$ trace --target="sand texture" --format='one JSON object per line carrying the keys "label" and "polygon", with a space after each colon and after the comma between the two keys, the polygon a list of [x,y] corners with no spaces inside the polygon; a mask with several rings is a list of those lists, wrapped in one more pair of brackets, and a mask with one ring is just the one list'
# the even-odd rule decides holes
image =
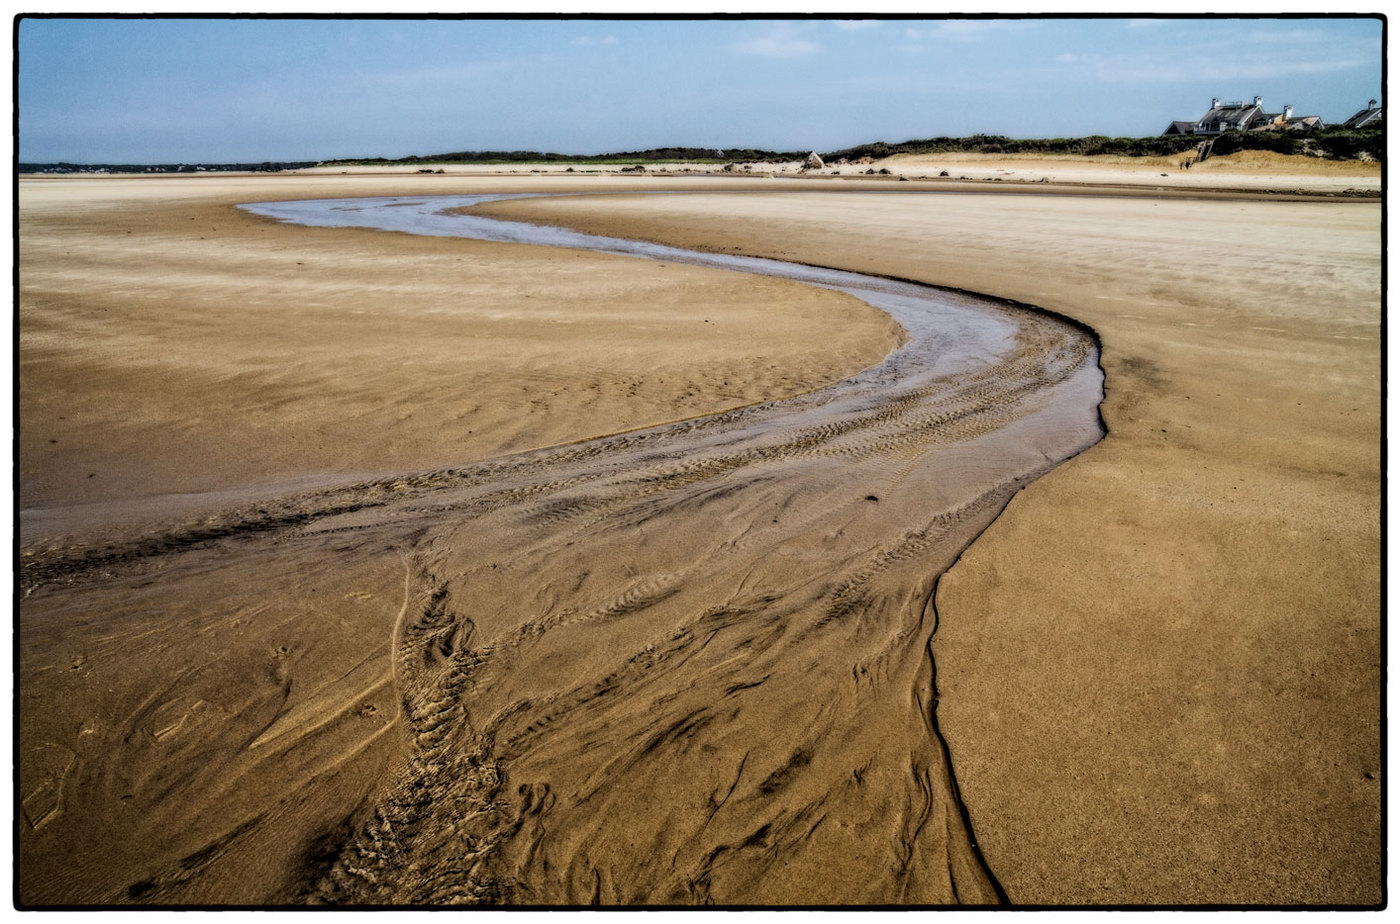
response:
{"label": "sand texture", "polygon": [[[623,904],[1377,902],[1380,881],[1379,212],[1376,202],[1005,193],[837,182],[330,175],[25,181],[20,193],[19,897],[24,904],[514,903]],[[975,367],[922,374],[908,364],[932,342],[847,293],[715,269],[537,247],[284,225],[235,210],[236,202],[313,197],[511,191],[635,191],[669,183],[697,194],[555,198],[481,205],[481,211],[623,236],[954,286],[1048,308],[1099,332],[1005,304],[988,307],[1008,333]],[[1059,415],[1103,364],[1107,437]]]}
{"label": "sand texture", "polygon": [[768,202],[729,196],[614,202],[606,215],[580,200],[486,205],[495,213],[539,214],[598,232],[625,226],[638,236],[930,280],[1023,300],[1085,320],[1103,339],[1105,442],[1025,490],[946,576],[938,592],[939,718],[979,842],[1011,901],[1026,903],[1374,903],[1381,896],[1381,345],[1379,204],[1362,202],[1226,200],[1100,195],[1077,189],[1049,196],[987,194],[850,198],[791,195]]}
{"label": "sand texture", "polygon": [[[842,184],[910,180],[929,181],[945,188],[966,180],[979,187],[1002,183],[1011,185],[1050,184],[1058,187],[1137,188],[1201,192],[1225,190],[1324,195],[1380,194],[1381,165],[1373,161],[1342,162],[1263,151],[1243,151],[1198,162],[1193,151],[1172,156],[1150,157],[1019,154],[902,154],[850,163],[832,162],[819,169],[808,169],[802,161],[738,163],[726,166],[662,162],[637,164],[649,174],[668,182],[682,175],[709,175],[713,179],[742,177],[820,180],[839,177]],[[618,166],[551,164],[435,164],[447,176],[489,178],[514,177],[534,185],[547,176],[562,177],[566,172],[593,180],[617,179]],[[308,167],[300,175],[325,177],[355,174],[391,177],[413,170],[402,166]]]}

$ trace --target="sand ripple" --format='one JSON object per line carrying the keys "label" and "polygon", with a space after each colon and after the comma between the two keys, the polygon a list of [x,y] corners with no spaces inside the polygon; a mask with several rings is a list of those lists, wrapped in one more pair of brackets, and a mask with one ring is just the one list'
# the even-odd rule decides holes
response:
{"label": "sand ripple", "polygon": [[[103,625],[105,644],[129,657],[146,646],[189,668],[157,689],[113,686],[106,723],[28,794],[38,800],[29,827],[68,825],[58,847],[32,854],[24,884],[36,901],[622,904],[993,903],[1005,898],[979,856],[936,724],[933,594],[939,577],[1024,484],[1099,440],[1102,382],[1095,340],[1083,329],[1040,312],[908,284],[822,270],[653,250],[647,256],[774,272],[847,291],[893,313],[910,337],[883,365],[808,395],[574,445],[276,500],[156,535],[121,536],[102,546],[29,551],[22,568],[26,624]],[[401,199],[389,214],[460,224],[437,203]],[[25,685],[43,687],[58,669],[30,654]],[[32,629],[30,652],[45,650],[42,627]],[[293,641],[270,648],[272,625]],[[82,822],[105,818],[96,836]]]}

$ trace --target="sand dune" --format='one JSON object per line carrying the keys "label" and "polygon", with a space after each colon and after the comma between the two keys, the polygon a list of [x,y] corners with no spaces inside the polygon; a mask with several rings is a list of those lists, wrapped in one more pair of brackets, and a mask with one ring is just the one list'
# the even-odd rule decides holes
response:
{"label": "sand dune", "polygon": [[998,182],[1123,186],[1202,191],[1217,189],[1299,191],[1334,195],[1347,192],[1378,194],[1381,187],[1380,166],[1373,162],[1334,162],[1319,158],[1260,151],[1244,151],[1195,162],[1194,152],[1167,157],[1012,155],[985,154],[897,155],[874,162],[870,167],[889,170],[895,175],[951,178]]}
{"label": "sand dune", "polygon": [[[1047,307],[1093,324],[1104,338],[1106,442],[1020,491],[1085,439],[1034,424],[1060,380],[1096,366],[1091,341],[1072,326],[1007,308],[1016,333],[987,366],[888,394],[877,369],[900,337],[887,318],[845,294],[681,265],[336,229],[291,228],[236,213],[239,200],[513,189],[512,178],[338,177],[26,182],[21,195],[21,349],[20,898],[27,903],[506,902],[1374,902],[1379,894],[1377,205],[998,195],[890,196],[888,187],[806,185],[704,181],[707,195],[500,202],[481,211],[675,243],[955,285]],[[516,359],[559,378],[558,394],[513,396]],[[526,300],[580,298],[580,339],[546,334],[575,308],[534,313]],[[551,449],[540,447],[758,402],[758,407]],[[120,263],[127,249],[164,266],[149,295]],[[840,408],[816,387],[876,365]],[[222,314],[270,298],[241,339]],[[435,375],[476,377],[424,391],[405,354]],[[563,189],[616,189],[614,179],[540,180]],[[357,325],[354,308],[394,311],[393,323]],[[191,218],[223,230],[206,246],[183,228]],[[68,406],[84,413],[76,433],[53,429]],[[187,375],[132,361],[171,354]],[[1214,282],[1232,270],[1252,283],[1223,293]],[[68,437],[77,462],[45,448]],[[469,292],[467,311],[434,317]]]}

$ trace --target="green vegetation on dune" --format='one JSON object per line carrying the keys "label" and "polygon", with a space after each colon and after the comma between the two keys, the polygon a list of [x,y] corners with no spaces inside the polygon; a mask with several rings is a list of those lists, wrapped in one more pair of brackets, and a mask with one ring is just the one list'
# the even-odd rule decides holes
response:
{"label": "green vegetation on dune", "polygon": [[1385,154],[1385,136],[1383,125],[1374,125],[1358,129],[1329,128],[1313,132],[1229,132],[1219,137],[1214,143],[1212,154],[1218,156],[1244,150],[1271,150],[1279,153],[1318,156],[1335,160],[1369,159],[1383,162]]}
{"label": "green vegetation on dune", "polygon": [[[818,152],[825,162],[880,158],[903,154],[1024,154],[1091,156],[1171,156],[1194,151],[1202,141],[1213,141],[1212,155],[1217,156],[1244,150],[1261,150],[1342,160],[1364,158],[1383,160],[1385,143],[1382,125],[1355,130],[1330,129],[1302,132],[1273,131],[1229,132],[1215,136],[1188,135],[1136,137],[1091,136],[1076,138],[1027,139],[981,134],[965,137],[941,137],[892,143],[880,141],[828,152]],[[577,155],[532,151],[468,151],[397,158],[382,157],[323,161],[321,166],[456,164],[562,163],[586,165],[653,163],[703,163],[780,162],[804,159],[809,151],[774,151],[746,148],[670,147],[592,155]]]}
{"label": "green vegetation on dune", "polygon": [[[1220,156],[1246,150],[1261,150],[1339,160],[1384,160],[1385,136],[1383,124],[1356,129],[1331,128],[1304,132],[1284,131],[1227,132],[1216,136],[1181,135],[1134,138],[1092,136],[1077,138],[1022,139],[982,134],[965,137],[939,137],[895,143],[875,142],[829,152],[817,152],[827,164],[904,155],[946,154],[1112,156],[1174,156],[1194,152],[1202,142],[1210,142],[1210,156]],[[691,163],[708,164],[789,162],[806,158],[810,151],[772,151],[748,148],[665,147],[638,151],[585,155],[530,151],[467,151],[396,158],[346,158],[313,162],[265,162],[258,164],[126,164],[18,163],[18,174],[110,172],[172,173],[236,171],[272,172],[316,166],[325,167],[547,163],[600,166]]]}
{"label": "green vegetation on dune", "polygon": [[1319,156],[1331,159],[1355,159],[1365,156],[1378,160],[1383,160],[1385,144],[1383,126],[1375,126],[1356,130],[1328,129],[1306,132],[1269,131],[1229,132],[1214,136],[1185,135],[1120,138],[1093,136],[1079,138],[1017,139],[994,135],[978,135],[960,138],[941,137],[893,144],[877,142],[823,154],[825,160],[870,158],[877,159],[900,154],[1032,154],[1090,156],[1105,155],[1134,157],[1149,156],[1171,156],[1195,150],[1202,141],[1213,140],[1212,155],[1217,156],[1245,150],[1266,150],[1286,154]]}
{"label": "green vegetation on dune", "polygon": [[848,148],[822,155],[826,159],[858,159],[866,157],[877,159],[897,155],[946,154],[1031,154],[1157,156],[1171,155],[1194,149],[1200,139],[1188,136],[1133,138],[1112,138],[1105,136],[1045,139],[1015,139],[1005,136],[980,134],[968,137],[940,137],[896,143],[876,142]]}

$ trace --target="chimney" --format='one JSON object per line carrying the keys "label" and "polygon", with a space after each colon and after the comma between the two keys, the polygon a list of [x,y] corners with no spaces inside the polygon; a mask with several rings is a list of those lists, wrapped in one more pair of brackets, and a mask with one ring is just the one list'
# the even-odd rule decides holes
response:
{"label": "chimney", "polygon": [[1211,109],[1219,108],[1220,102],[1220,98],[1212,98],[1211,105]]}
{"label": "chimney", "polygon": [[1256,95],[1254,98],[1254,106],[1262,108],[1263,102],[1263,97]]}
{"label": "chimney", "polygon": [[1368,109],[1373,109],[1377,108],[1377,102],[1374,98],[1368,101]]}
{"label": "chimney", "polygon": [[1284,110],[1283,117],[1285,121],[1291,120],[1293,111],[1293,106],[1285,104]]}

